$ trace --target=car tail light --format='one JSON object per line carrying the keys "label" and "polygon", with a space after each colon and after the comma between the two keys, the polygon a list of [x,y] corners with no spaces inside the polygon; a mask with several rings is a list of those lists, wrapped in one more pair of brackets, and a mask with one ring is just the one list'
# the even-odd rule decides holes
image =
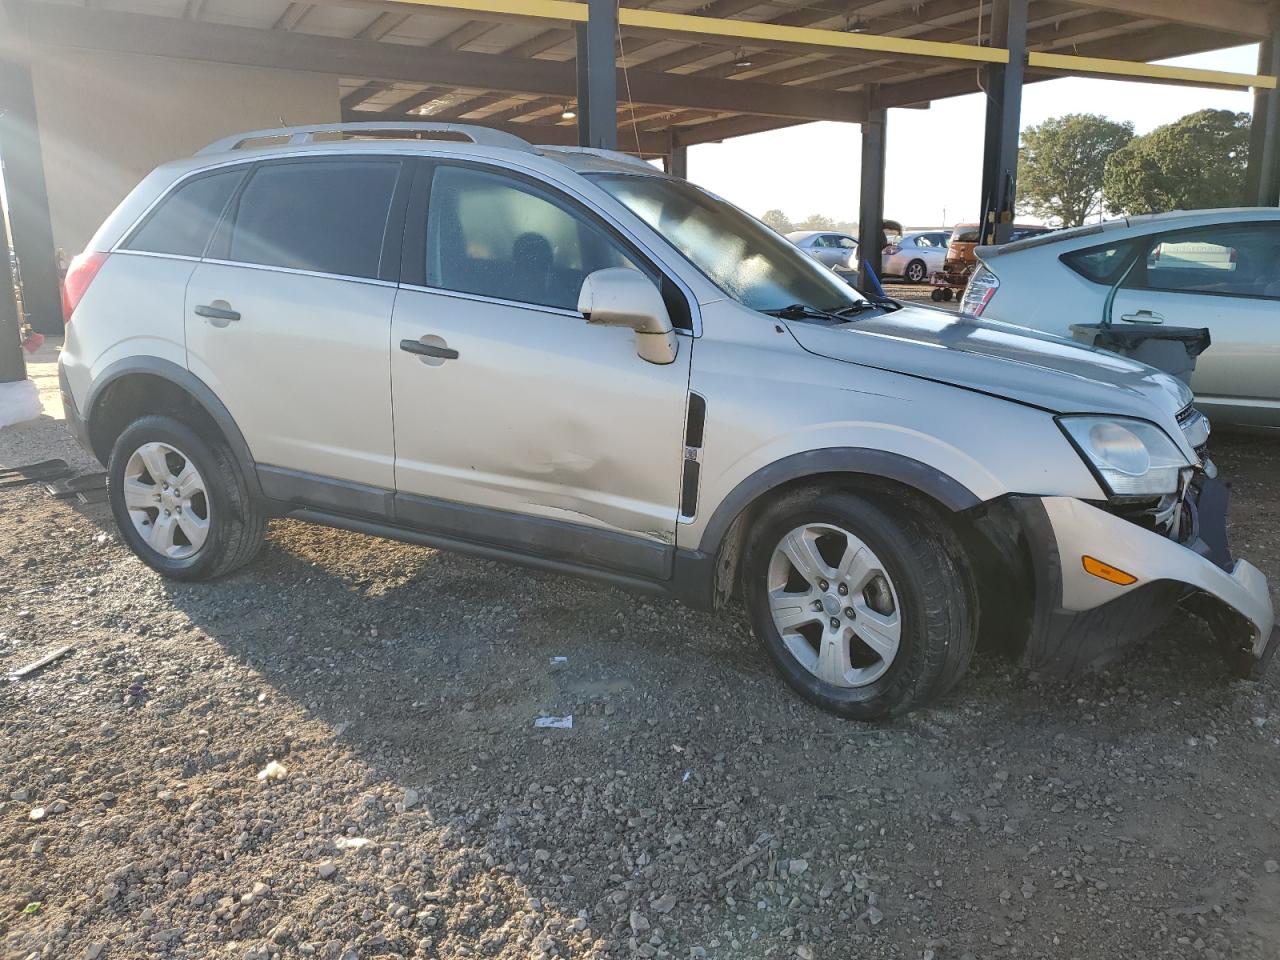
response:
{"label": "car tail light", "polygon": [[72,259],[62,284],[62,298],[65,323],[69,323],[76,309],[93,281],[110,255],[104,252],[85,251]]}
{"label": "car tail light", "polygon": [[981,264],[971,277],[963,295],[960,306],[961,312],[975,316],[981,316],[1000,285],[999,279],[985,264]]}
{"label": "car tail light", "polygon": [[882,251],[884,255],[891,256],[900,252],[901,248],[899,244],[891,243],[885,247]]}

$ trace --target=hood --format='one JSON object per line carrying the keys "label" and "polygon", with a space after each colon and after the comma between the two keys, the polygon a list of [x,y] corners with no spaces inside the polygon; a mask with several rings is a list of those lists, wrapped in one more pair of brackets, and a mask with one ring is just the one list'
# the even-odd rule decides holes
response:
{"label": "hood", "polygon": [[1190,389],[1178,379],[1139,362],[1061,338],[998,321],[961,316],[946,311],[908,306],[892,313],[833,326],[799,322],[790,323],[791,331],[803,349],[821,356],[943,382],[1059,413],[1095,413],[1125,415],[1151,420],[1171,420],[1193,399]]}

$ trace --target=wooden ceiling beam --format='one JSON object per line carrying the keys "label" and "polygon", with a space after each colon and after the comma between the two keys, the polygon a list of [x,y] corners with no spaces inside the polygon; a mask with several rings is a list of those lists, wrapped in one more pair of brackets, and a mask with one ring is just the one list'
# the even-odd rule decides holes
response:
{"label": "wooden ceiling beam", "polygon": [[1151,19],[1203,28],[1219,32],[1237,34],[1255,39],[1267,39],[1277,28],[1277,22],[1280,12],[1274,5],[1255,4],[1241,0],[1068,0],[1072,5],[1123,14],[1134,18]]}
{"label": "wooden ceiling beam", "polygon": [[[559,146],[577,146],[576,124],[516,123],[491,121],[486,119],[480,125],[515,135],[535,144]],[[343,112],[343,122],[421,122],[432,119],[410,114],[385,114],[373,111],[352,110]],[[670,141],[665,133],[648,132],[640,131],[641,154],[647,157],[660,157],[669,153]],[[619,130],[620,149],[624,152],[636,152],[627,148],[636,146],[635,132],[629,130]]]}
{"label": "wooden ceiling beam", "polygon": [[386,36],[393,32],[410,19],[411,14],[404,14],[393,12],[385,11],[380,13],[363,29],[353,39],[370,40],[381,40]]}
{"label": "wooden ceiling beam", "polygon": [[[439,50],[426,54],[421,47],[296,33],[285,35],[279,32],[163,17],[41,4],[28,8],[31,39],[38,43],[156,56],[370,78],[372,82],[399,82],[526,93],[569,100],[577,96],[575,64],[543,60],[516,60],[504,56]],[[618,90],[629,90],[634,101],[662,106],[749,112],[764,115],[813,120],[859,121],[865,114],[862,98],[836,93],[818,98],[801,89],[742,81],[689,78],[631,69],[618,77]]]}

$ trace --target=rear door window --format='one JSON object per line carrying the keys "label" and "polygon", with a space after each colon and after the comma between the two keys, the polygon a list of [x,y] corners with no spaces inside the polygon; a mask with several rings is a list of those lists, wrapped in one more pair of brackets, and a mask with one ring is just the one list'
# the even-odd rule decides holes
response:
{"label": "rear door window", "polygon": [[1280,299],[1280,222],[1224,224],[1157,235],[1124,284],[1125,288]]}
{"label": "rear door window", "polygon": [[289,161],[264,164],[257,168],[236,201],[234,214],[216,256],[229,261],[360,278],[378,278],[386,229],[401,163],[392,159],[358,159]]}
{"label": "rear door window", "polygon": [[123,246],[127,250],[193,258],[201,257],[212,233],[228,201],[245,175],[245,166],[199,175],[185,181],[167,195],[146,218]]}

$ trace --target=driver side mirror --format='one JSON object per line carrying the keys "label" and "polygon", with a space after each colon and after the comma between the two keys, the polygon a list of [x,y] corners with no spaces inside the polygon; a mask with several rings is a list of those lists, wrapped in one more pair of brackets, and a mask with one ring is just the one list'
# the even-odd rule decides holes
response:
{"label": "driver side mirror", "polygon": [[670,316],[659,289],[643,273],[627,268],[608,268],[593,272],[585,280],[580,294],[578,306],[588,323],[632,328],[635,332],[636,352],[643,360],[660,365],[671,364],[677,357],[678,343]]}

